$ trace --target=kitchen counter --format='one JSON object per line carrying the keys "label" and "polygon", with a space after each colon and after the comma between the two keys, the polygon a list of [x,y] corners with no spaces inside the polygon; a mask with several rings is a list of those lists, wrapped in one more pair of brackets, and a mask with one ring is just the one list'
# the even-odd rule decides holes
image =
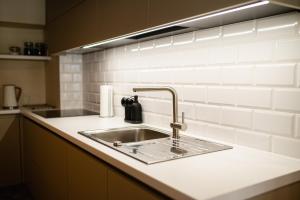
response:
{"label": "kitchen counter", "polygon": [[223,200],[244,199],[252,197],[298,181],[300,180],[300,160],[271,153],[235,145],[233,149],[170,161],[149,165],[143,163],[110,148],[85,137],[77,133],[78,131],[87,130],[113,128],[131,126],[133,125],[126,123],[120,118],[101,118],[97,116],[87,116],[64,118],[56,118],[46,119],[32,113],[32,112],[24,110],[22,114],[55,133],[75,144],[108,163],[112,165],[162,193],[175,199],[206,199]]}
{"label": "kitchen counter", "polygon": [[15,114],[19,114],[20,113],[20,109],[15,109],[11,110],[7,109],[2,109],[4,110],[0,110],[0,115]]}

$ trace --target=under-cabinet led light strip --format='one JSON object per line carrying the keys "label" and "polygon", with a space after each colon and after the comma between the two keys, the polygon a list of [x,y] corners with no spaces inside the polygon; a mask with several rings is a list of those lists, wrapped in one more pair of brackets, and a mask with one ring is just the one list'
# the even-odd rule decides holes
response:
{"label": "under-cabinet led light strip", "polygon": [[169,25],[161,27],[154,29],[143,31],[133,34],[131,34],[103,41],[87,45],[86,45],[81,48],[85,49],[94,47],[118,41],[139,35],[155,31],[170,27],[174,26],[178,26],[193,22],[218,16],[247,9],[259,6],[262,6],[270,3],[266,0],[263,1],[261,1],[254,3],[242,6],[239,7],[226,10],[210,14],[185,21],[174,24]]}

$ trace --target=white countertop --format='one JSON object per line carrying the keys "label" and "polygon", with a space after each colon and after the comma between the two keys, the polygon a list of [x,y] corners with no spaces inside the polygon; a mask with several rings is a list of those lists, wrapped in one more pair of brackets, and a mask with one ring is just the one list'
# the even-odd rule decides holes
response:
{"label": "white countertop", "polygon": [[110,164],[163,193],[175,199],[211,199],[216,200],[220,199],[225,200],[243,199],[253,197],[300,180],[300,160],[258,150],[235,145],[233,149],[175,160],[149,165],[143,163],[83,136],[77,133],[78,131],[122,127],[132,125],[124,122],[122,118],[100,118],[97,116],[90,116],[46,119],[38,116],[28,111],[21,111],[24,115],[91,153]]}
{"label": "white countertop", "polygon": [[20,113],[20,109],[11,109],[13,110],[6,109],[2,109],[4,110],[0,109],[0,115],[15,114],[19,114]]}

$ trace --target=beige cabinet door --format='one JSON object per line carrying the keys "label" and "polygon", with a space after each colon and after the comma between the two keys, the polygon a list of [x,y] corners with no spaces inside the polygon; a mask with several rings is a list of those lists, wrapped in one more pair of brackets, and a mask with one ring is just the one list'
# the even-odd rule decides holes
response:
{"label": "beige cabinet door", "polygon": [[108,171],[108,182],[107,180],[108,188],[108,200],[133,199],[154,200],[161,199],[168,199],[168,198],[162,195],[146,186],[142,183],[137,181],[126,175],[115,169],[111,168]]}
{"label": "beige cabinet door", "polygon": [[3,186],[12,185],[17,184],[21,182],[21,178],[20,145],[20,132],[19,115],[1,115],[0,118],[0,187]]}
{"label": "beige cabinet door", "polygon": [[241,3],[247,2],[247,0],[219,0],[217,1],[205,0],[154,0],[150,0],[149,7],[149,26],[155,26],[182,19],[208,12],[223,8]]}
{"label": "beige cabinet door", "polygon": [[70,145],[68,149],[68,178],[69,176],[68,182],[69,200],[81,200],[85,199],[92,200],[103,200],[107,199],[107,169],[106,165],[99,160],[78,148]]}
{"label": "beige cabinet door", "polygon": [[59,17],[51,23],[47,24],[46,29],[46,40],[49,46],[49,54],[57,53],[61,51],[69,49],[97,41],[99,38],[99,31],[97,15],[97,0],[86,0],[77,4],[69,10],[63,15]]}
{"label": "beige cabinet door", "polygon": [[122,35],[130,33],[144,29],[147,27],[147,16],[148,0],[125,0],[127,1],[121,0],[98,0],[98,10],[97,14],[98,14],[96,22],[99,28],[99,33],[101,41],[102,40]]}
{"label": "beige cabinet door", "polygon": [[74,6],[84,0],[62,0],[64,1],[58,0],[46,0],[46,22],[47,24],[51,22],[64,14],[73,7],[75,7]]}
{"label": "beige cabinet door", "polygon": [[45,129],[37,125],[28,119],[25,118],[23,121],[23,129],[25,165],[25,182],[29,187],[35,199],[52,200],[54,199],[59,200],[65,200],[68,198],[67,191],[67,145],[62,139]]}

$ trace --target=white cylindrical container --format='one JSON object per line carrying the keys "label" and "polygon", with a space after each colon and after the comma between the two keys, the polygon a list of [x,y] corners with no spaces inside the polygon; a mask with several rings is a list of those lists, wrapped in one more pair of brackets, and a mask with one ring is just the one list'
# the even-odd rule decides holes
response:
{"label": "white cylindrical container", "polygon": [[100,117],[112,117],[114,116],[113,107],[113,87],[110,85],[104,85],[100,86]]}

